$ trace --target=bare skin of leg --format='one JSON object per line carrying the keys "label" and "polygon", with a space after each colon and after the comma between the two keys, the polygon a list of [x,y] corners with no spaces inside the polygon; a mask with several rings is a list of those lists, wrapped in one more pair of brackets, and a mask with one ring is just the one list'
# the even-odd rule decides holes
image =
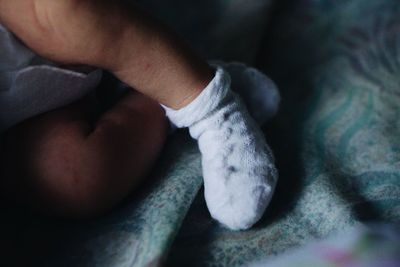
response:
{"label": "bare skin of leg", "polygon": [[93,126],[88,112],[89,102],[83,101],[39,116],[26,121],[6,133],[3,154],[8,156],[1,161],[3,165],[0,169],[2,195],[9,195],[10,199],[30,204],[46,213],[75,218],[90,217],[106,211],[124,198],[146,177],[161,151],[166,135],[167,124],[165,118],[164,112],[157,103],[139,93],[129,93],[110,110],[101,116]]}
{"label": "bare skin of leg", "polygon": [[197,97],[213,77],[213,72],[204,60],[200,59],[176,36],[135,6],[126,4],[122,1],[98,0],[0,0],[0,22],[11,30],[31,48],[44,57],[65,64],[82,64],[100,67],[110,71],[127,84],[158,102],[174,109],[178,109],[185,106]]}
{"label": "bare skin of leg", "polygon": [[[89,65],[107,69],[124,82],[155,101],[171,108],[178,109],[184,107],[197,97],[213,77],[213,72],[205,61],[200,59],[177,37],[133,5],[128,6],[121,1],[100,0],[0,0],[0,22],[17,35],[26,45],[45,58],[67,65]],[[10,188],[18,188],[18,184],[13,187],[12,182],[25,181],[32,196],[30,201],[55,212],[80,216],[100,212],[110,207],[128,193],[149,167],[156,157],[165,135],[165,130],[161,129],[165,123],[160,107],[153,101],[149,108],[143,103],[130,109],[123,105],[109,113],[91,130],[74,106],[46,114],[25,123],[8,134],[15,140],[8,140],[5,154],[13,153],[14,157],[9,159],[6,171],[24,179],[8,179]],[[21,161],[25,168],[17,168]]]}

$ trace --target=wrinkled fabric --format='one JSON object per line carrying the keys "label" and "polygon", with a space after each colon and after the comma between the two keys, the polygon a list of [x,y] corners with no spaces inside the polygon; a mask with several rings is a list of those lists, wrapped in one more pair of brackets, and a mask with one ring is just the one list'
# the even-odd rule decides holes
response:
{"label": "wrinkled fabric", "polygon": [[23,44],[12,34],[0,24],[0,132],[24,120],[34,116],[69,104],[85,96],[99,84],[101,77],[101,70],[95,70],[88,73],[75,71],[58,67],[53,63],[42,58],[35,54]]}
{"label": "wrinkled fabric", "polygon": [[[8,245],[16,243],[16,255],[8,253],[9,258],[36,258],[38,262],[53,266],[162,266],[165,261],[167,266],[238,266],[285,252],[289,249],[306,244],[310,241],[370,220],[398,224],[400,220],[400,145],[398,139],[400,132],[399,118],[400,50],[399,30],[400,26],[400,8],[397,0],[367,1],[363,0],[277,1],[290,4],[274,9],[270,22],[258,24],[260,11],[242,16],[248,20],[244,29],[235,20],[234,13],[243,14],[248,8],[236,1],[178,1],[182,6],[160,1],[158,10],[154,0],[149,10],[178,30],[182,36],[200,49],[207,58],[218,58],[218,54],[224,55],[224,60],[238,60],[245,57],[262,69],[276,82],[282,93],[281,110],[276,118],[265,126],[266,137],[275,154],[280,176],[276,193],[261,222],[249,231],[233,232],[224,229],[211,219],[203,199],[200,154],[186,132],[178,132],[171,137],[148,183],[117,209],[101,218],[90,222],[70,223],[29,217],[3,216],[1,231]],[[206,38],[208,30],[223,20],[236,34],[234,39],[225,38],[224,31],[215,30],[223,42],[222,49],[218,49]],[[234,49],[238,35],[245,44],[247,39],[258,45],[228,53]],[[260,3],[268,7],[271,1],[255,0]],[[247,31],[247,25],[252,25],[257,32]],[[271,16],[263,16],[261,21],[267,21]],[[264,42],[259,42],[265,34]]]}
{"label": "wrinkled fabric", "polygon": [[[265,140],[264,136],[259,126],[251,116],[239,95],[233,92],[230,74],[222,66],[216,65],[215,76],[199,95],[188,105],[178,110],[172,109],[164,106],[167,116],[177,127],[184,128],[188,127],[191,137],[197,140],[199,149],[202,155],[202,169],[205,197],[208,209],[212,217],[231,230],[247,230],[261,218],[273,195],[278,177],[272,152]],[[242,84],[251,92],[250,84]],[[270,88],[269,91],[277,91],[277,88]],[[272,104],[277,107],[277,102]]]}
{"label": "wrinkled fabric", "polygon": [[299,0],[280,7],[269,25],[262,52],[258,56],[258,67],[264,70],[277,84],[280,89],[282,100],[279,114],[266,128],[267,139],[275,154],[280,177],[274,197],[261,222],[249,231],[238,233],[226,231],[211,220],[200,195],[196,199],[183,224],[169,254],[168,266],[240,266],[253,261],[278,255],[292,248],[301,246],[316,238],[321,238],[355,225],[370,221],[379,221],[398,224],[400,219],[400,144],[398,140],[400,135],[400,6],[397,0],[371,1],[355,0],[347,1],[327,0],[317,1]]}

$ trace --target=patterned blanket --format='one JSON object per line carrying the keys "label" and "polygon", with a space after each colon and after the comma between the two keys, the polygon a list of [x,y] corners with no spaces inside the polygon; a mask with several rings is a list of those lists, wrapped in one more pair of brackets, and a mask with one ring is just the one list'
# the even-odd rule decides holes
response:
{"label": "patterned blanket", "polygon": [[179,132],[171,137],[149,183],[138,191],[118,209],[98,220],[78,223],[62,222],[39,218],[22,218],[15,223],[16,214],[3,221],[3,232],[16,242],[18,249],[10,258],[23,256],[46,266],[158,266],[165,262],[170,266],[240,266],[261,258],[279,254],[293,247],[303,245],[309,241],[371,220],[397,224],[400,220],[400,52],[400,4],[398,0],[367,1],[363,0],[286,0],[271,4],[269,0],[146,1],[142,3],[154,14],[174,28],[205,57],[244,61],[258,66],[276,81],[282,93],[281,113],[265,127],[266,136],[275,153],[280,173],[279,184],[272,203],[261,222],[249,231],[231,232],[210,219],[203,199],[199,151],[186,132]]}

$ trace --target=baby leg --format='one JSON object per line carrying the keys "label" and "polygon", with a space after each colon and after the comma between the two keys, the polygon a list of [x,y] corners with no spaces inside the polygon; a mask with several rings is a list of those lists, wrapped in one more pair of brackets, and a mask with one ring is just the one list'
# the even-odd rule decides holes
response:
{"label": "baby leg", "polygon": [[[273,194],[278,175],[274,165],[274,159],[261,131],[236,94],[231,91],[230,76],[221,66],[211,67],[188,48],[186,44],[163,26],[156,22],[135,6],[125,6],[123,1],[71,1],[55,1],[51,0],[35,1],[36,12],[32,12],[30,2],[20,0],[10,1],[0,0],[0,20],[34,50],[45,57],[58,62],[92,65],[110,70],[117,78],[163,105],[170,120],[179,127],[188,127],[192,136],[198,141],[201,152],[207,204],[212,216],[231,229],[248,229],[261,217]],[[25,21],[32,21],[32,27],[23,27]],[[24,14],[24,20],[20,20],[16,14]],[[33,26],[39,21],[39,25]]]}
{"label": "baby leg", "polygon": [[87,110],[88,102],[84,101],[39,116],[29,120],[15,127],[5,134],[2,166],[0,167],[3,195],[7,194],[15,200],[30,203],[36,208],[45,212],[67,217],[85,217],[95,215],[105,211],[127,196],[132,189],[145,178],[156,160],[162,148],[166,134],[166,124],[164,112],[157,103],[138,93],[129,93],[110,110],[100,117],[94,125],[90,123],[90,117]]}
{"label": "baby leg", "polygon": [[217,67],[216,76],[198,97],[191,103],[182,109],[176,110],[164,107],[170,120],[178,127],[189,127],[189,131],[192,137],[198,140],[199,147],[202,157],[205,199],[212,217],[231,229],[236,230],[247,229],[259,220],[270,201],[276,185],[278,174],[274,164],[274,158],[270,149],[266,142],[262,133],[256,122],[252,119],[238,95],[230,90],[231,82],[229,74],[222,67]]}

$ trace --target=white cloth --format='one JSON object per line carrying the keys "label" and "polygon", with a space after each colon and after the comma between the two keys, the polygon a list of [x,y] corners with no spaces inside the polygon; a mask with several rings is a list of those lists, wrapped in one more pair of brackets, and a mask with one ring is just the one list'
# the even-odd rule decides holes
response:
{"label": "white cloth", "polygon": [[60,68],[53,63],[46,60],[38,56],[22,44],[19,40],[0,24],[0,132],[26,119],[34,116],[71,103],[87,94],[99,84],[102,74],[100,70],[95,70],[88,73]]}
{"label": "white cloth", "polygon": [[270,119],[274,117],[278,111],[280,102],[280,95],[276,85],[271,79],[257,69],[238,62],[232,62],[228,63],[219,61],[214,61],[210,64],[216,67],[219,66],[223,67],[229,74],[231,78],[231,89],[238,94],[245,104],[251,116],[259,125],[263,125]]}
{"label": "white cloth", "polygon": [[210,83],[195,100],[185,107],[179,110],[174,110],[164,106],[168,117],[178,128],[188,127],[192,137],[197,140],[202,157],[202,164],[206,203],[212,217],[231,229],[236,230],[247,229],[259,220],[269,203],[275,188],[278,176],[272,153],[266,142],[261,130],[249,114],[246,108],[237,94],[231,91],[231,82],[229,74],[222,68],[218,67],[214,78]]}

